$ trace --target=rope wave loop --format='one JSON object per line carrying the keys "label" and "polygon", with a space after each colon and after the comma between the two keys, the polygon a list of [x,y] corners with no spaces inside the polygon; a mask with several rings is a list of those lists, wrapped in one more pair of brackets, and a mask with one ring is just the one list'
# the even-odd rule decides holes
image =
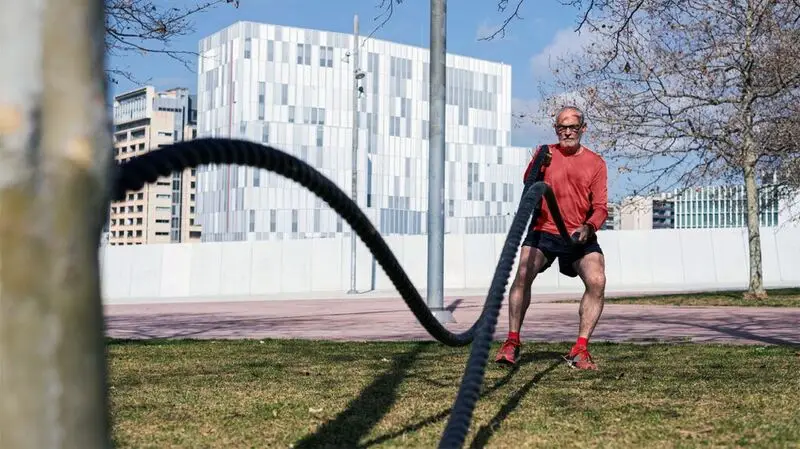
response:
{"label": "rope wave loop", "polygon": [[333,182],[307,163],[281,150],[246,140],[219,138],[201,138],[189,141],[178,142],[149,153],[133,157],[123,164],[117,165],[112,193],[112,201],[124,200],[126,193],[138,190],[164,176],[187,169],[210,164],[232,164],[268,170],[298,183],[324,201],[345,220],[373,255],[419,322],[434,339],[448,346],[459,347],[473,344],[457,395],[440,442],[439,448],[461,448],[464,443],[483,381],[490,348],[504,294],[523,235],[530,220],[535,219],[544,199],[563,239],[572,246],[572,239],[567,232],[551,187],[537,178],[545,158],[545,151],[540,151],[535,158],[497,264],[481,314],[469,329],[460,333],[452,333],[436,319],[385,241],[356,203]]}

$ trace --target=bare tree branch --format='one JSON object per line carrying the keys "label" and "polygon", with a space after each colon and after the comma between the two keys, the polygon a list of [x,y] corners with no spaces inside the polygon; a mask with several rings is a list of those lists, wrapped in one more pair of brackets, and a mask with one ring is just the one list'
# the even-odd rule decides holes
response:
{"label": "bare tree branch", "polygon": [[[118,56],[137,53],[142,54],[163,54],[183,64],[189,71],[193,71],[198,51],[172,49],[171,45],[176,38],[190,34],[195,30],[191,19],[198,14],[205,13],[222,4],[230,4],[237,8],[240,0],[199,0],[191,6],[182,8],[165,6],[154,0],[105,0],[105,44],[107,54]],[[110,68],[105,71],[112,82],[117,82],[117,78],[124,78],[136,83],[141,82],[130,71],[117,68]]]}
{"label": "bare tree branch", "polygon": [[362,42],[362,46],[379,30],[385,26],[393,16],[395,3],[398,4],[402,4],[403,0],[381,0],[380,4],[376,7],[384,12],[377,15],[373,20],[377,20],[384,16],[383,20],[372,30]]}
{"label": "bare tree branch", "polygon": [[[515,19],[524,20],[520,14],[519,15],[522,5],[526,0],[517,0],[514,8],[511,14],[506,17],[500,27],[490,35],[479,38],[479,40],[488,41],[492,40],[499,35],[503,38],[506,34],[506,30],[510,22]],[[498,0],[498,4],[497,8],[500,13],[504,13],[508,7],[508,0]]]}
{"label": "bare tree branch", "polygon": [[[764,188],[767,196],[778,195],[769,173],[778,173],[786,186],[798,173],[800,121],[800,32],[793,20],[800,15],[800,4],[767,0],[593,0],[580,26],[589,26],[597,39],[581,53],[561,58],[553,69],[555,80],[544,104],[551,112],[564,104],[565,92],[584,107],[598,148],[606,159],[618,161],[623,171],[640,176],[644,188],[677,189],[711,183],[734,182],[745,185],[751,276],[750,293],[759,297],[764,294],[761,272],[759,233],[759,191]],[[609,30],[609,24],[619,23],[621,27]],[[570,0],[569,4],[580,6],[581,0]]]}
{"label": "bare tree branch", "polygon": [[[636,16],[645,5],[649,4],[648,0],[634,0],[628,4],[624,14],[611,20],[604,16],[605,12],[612,7],[615,0],[589,0],[587,5],[585,0],[558,0],[561,5],[576,8],[579,12],[579,19],[575,31],[579,32],[586,28],[591,32],[599,32],[612,35],[615,42],[613,49],[607,56],[606,63],[599,69],[605,69],[619,57],[620,49],[620,41],[625,33],[633,26]],[[499,37],[504,38],[512,20],[524,20],[520,13],[525,0],[515,0],[513,8],[509,7],[509,0],[497,0],[497,11],[506,16],[503,21],[494,32],[478,39],[484,41],[489,41]],[[660,0],[657,4],[657,8],[662,11],[672,5],[675,0]]]}

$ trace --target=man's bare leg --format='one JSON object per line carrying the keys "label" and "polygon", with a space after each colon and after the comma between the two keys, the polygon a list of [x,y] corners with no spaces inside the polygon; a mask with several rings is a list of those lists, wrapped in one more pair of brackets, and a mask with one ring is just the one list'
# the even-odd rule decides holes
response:
{"label": "man's bare leg", "polygon": [[531,299],[531,285],[537,274],[546,261],[544,254],[540,250],[527,246],[522,246],[518,270],[509,292],[509,336],[500,349],[496,357],[496,362],[509,365],[516,364],[520,344],[519,333]]}
{"label": "man's bare leg", "polygon": [[578,339],[567,357],[573,360],[575,367],[585,369],[596,369],[588,350],[588,341],[595,329],[604,308],[604,300],[606,279],[605,272],[604,256],[599,253],[589,253],[576,263],[575,268],[585,286],[585,291],[579,307],[579,322]]}
{"label": "man's bare leg", "polygon": [[527,246],[522,246],[521,251],[520,262],[516,276],[509,292],[509,332],[520,332],[523,321],[531,300],[531,286],[540,268],[544,265],[545,261],[544,255],[540,250]]}
{"label": "man's bare leg", "polygon": [[578,337],[590,338],[604,309],[604,299],[606,282],[604,258],[603,254],[594,252],[588,254],[578,261],[576,269],[585,286],[585,291],[580,304],[579,314],[580,318],[579,331]]}

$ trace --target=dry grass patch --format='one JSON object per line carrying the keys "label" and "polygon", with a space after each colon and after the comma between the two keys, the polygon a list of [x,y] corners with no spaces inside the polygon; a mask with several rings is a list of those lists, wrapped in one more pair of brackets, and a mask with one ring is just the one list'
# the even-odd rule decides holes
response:
{"label": "dry grass patch", "polygon": [[[449,348],[437,343],[342,343],[287,340],[108,342],[114,441],[117,448],[188,448],[437,447],[468,356],[468,348]],[[641,447],[788,447],[800,441],[800,409],[794,392],[800,388],[798,348],[683,344],[679,345],[594,344],[594,355],[602,370],[597,372],[576,372],[557,360],[569,347],[562,344],[526,344],[519,370],[511,371],[489,364],[482,394],[465,447],[593,447],[616,448]]]}

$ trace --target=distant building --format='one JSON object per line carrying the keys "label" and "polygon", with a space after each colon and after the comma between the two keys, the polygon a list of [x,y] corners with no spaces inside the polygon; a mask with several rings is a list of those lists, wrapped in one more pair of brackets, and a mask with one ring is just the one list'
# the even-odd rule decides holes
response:
{"label": "distant building", "polygon": [[670,229],[675,227],[675,202],[668,198],[654,198],[652,202],[652,229]]}
{"label": "distant building", "polygon": [[619,213],[619,229],[623,230],[652,229],[656,226],[664,226],[666,211],[664,205],[668,202],[666,194],[658,197],[646,196],[636,196],[624,198],[621,202],[618,209]]}
{"label": "distant building", "polygon": [[[686,189],[679,193],[675,193],[675,206],[676,228],[720,228],[743,227],[747,226],[747,211],[745,190],[743,185],[737,186],[715,186]],[[779,197],[777,189],[765,186],[759,190],[760,226],[765,227],[778,226]]]}
{"label": "distant building", "polygon": [[[744,185],[737,186],[711,186],[682,189],[656,195],[627,197],[620,206],[620,229],[725,228],[747,227],[747,211]],[[774,227],[795,218],[785,211],[789,209],[791,199],[782,197],[775,186],[767,185],[759,188],[760,226],[765,227]]]}
{"label": "distant building", "polygon": [[[358,66],[353,53],[355,42],[352,34],[251,22],[237,22],[202,39],[199,44],[198,95],[198,136],[240,138],[270,145],[296,156],[316,168],[350,196],[351,189],[354,127],[357,138],[357,203],[382,235],[427,233],[428,198],[429,90],[429,49],[361,36]],[[445,233],[507,233],[521,196],[524,169],[531,156],[528,148],[511,147],[511,66],[503,63],[450,54],[446,57],[446,143],[444,197]],[[198,209],[203,229],[203,241],[271,240],[342,236],[350,234],[350,227],[326,204],[298,184],[263,170],[234,166],[212,165],[198,169]]]}
{"label": "distant building", "polygon": [[619,204],[609,202],[608,207],[608,216],[604,222],[601,226],[600,230],[614,230],[619,229],[620,225]]}
{"label": "distant building", "polygon": [[[129,192],[125,200],[111,203],[107,240],[109,245],[137,245],[155,243],[199,242],[201,233],[200,225],[195,220],[195,169],[163,177],[135,192]],[[193,139],[196,135],[196,110],[195,99],[187,89],[179,88],[157,93],[151,85],[116,95],[113,109],[115,159],[122,164],[133,157],[152,151],[174,142]]]}

